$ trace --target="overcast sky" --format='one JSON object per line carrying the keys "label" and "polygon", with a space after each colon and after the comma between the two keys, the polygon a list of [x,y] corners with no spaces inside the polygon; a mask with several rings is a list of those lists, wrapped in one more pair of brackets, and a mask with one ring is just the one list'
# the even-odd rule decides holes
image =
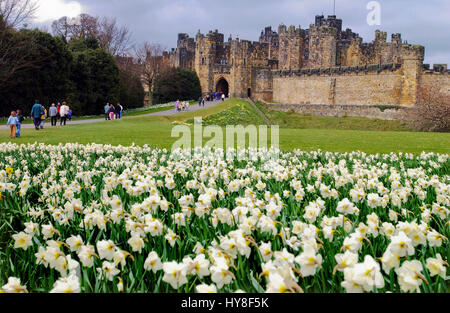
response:
{"label": "overcast sky", "polygon": [[[333,0],[133,0],[38,0],[41,6],[36,19],[37,25],[49,25],[51,21],[63,16],[73,16],[81,12],[96,15],[116,17],[119,23],[131,29],[133,42],[138,43],[146,41],[161,44],[168,49],[176,47],[177,34],[181,32],[194,36],[199,29],[204,33],[216,29],[225,34],[226,39],[231,33],[234,39],[238,34],[240,39],[257,40],[262,29],[267,26],[272,26],[276,31],[279,24],[294,25],[306,28],[313,22],[316,14],[332,15],[333,11]],[[336,0],[336,15],[343,20],[343,28],[350,28],[363,37],[366,43],[374,39],[375,30],[379,29],[388,32],[388,42],[392,33],[401,33],[404,40],[411,44],[419,44],[426,47],[425,63],[450,63],[450,0],[380,0],[381,10],[381,25],[368,25],[367,20],[369,0]]]}

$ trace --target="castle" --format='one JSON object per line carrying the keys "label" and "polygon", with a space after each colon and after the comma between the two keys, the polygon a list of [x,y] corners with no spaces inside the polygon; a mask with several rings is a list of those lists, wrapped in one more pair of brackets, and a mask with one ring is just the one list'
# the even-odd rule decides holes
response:
{"label": "castle", "polygon": [[419,45],[412,45],[403,41],[400,34],[393,34],[389,43],[387,39],[387,33],[377,30],[374,41],[370,43],[363,43],[363,39],[350,29],[343,30],[342,20],[333,15],[326,18],[322,15],[315,17],[315,23],[305,30],[300,27],[280,25],[277,32],[268,26],[262,31],[258,43],[230,37],[225,41],[224,35],[215,30],[205,35],[199,32],[193,39],[187,34],[179,34],[177,48],[164,54],[172,66],[192,69],[198,73],[204,95],[217,90],[235,97],[248,97],[290,105],[350,105],[411,107],[416,103],[417,91],[421,85],[432,84],[439,84],[445,92],[450,91],[450,77],[447,65],[439,64],[430,69],[430,65],[423,64],[425,48]]}

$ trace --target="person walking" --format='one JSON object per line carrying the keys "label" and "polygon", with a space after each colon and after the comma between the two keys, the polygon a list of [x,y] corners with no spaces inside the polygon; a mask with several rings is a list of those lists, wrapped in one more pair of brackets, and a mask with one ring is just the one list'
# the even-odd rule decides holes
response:
{"label": "person walking", "polygon": [[222,98],[222,102],[226,101],[225,100],[225,95],[223,92],[221,98]]}
{"label": "person walking", "polygon": [[202,104],[202,97],[200,97],[198,101],[199,105],[200,108]]}
{"label": "person walking", "polygon": [[205,98],[203,98],[202,101],[202,106],[205,107]]}
{"label": "person walking", "polygon": [[10,138],[16,138],[17,125],[18,121],[16,116],[16,112],[14,111],[12,111],[10,116],[6,124],[10,126]]}
{"label": "person walking", "polygon": [[63,102],[60,111],[61,118],[60,122],[60,126],[62,126],[64,123],[64,126],[66,126],[67,118],[69,110],[69,108],[66,103],[67,102]]}
{"label": "person walking", "polygon": [[60,120],[61,117],[60,112],[61,107],[61,103],[58,102],[57,107],[57,120]]}
{"label": "person walking", "polygon": [[115,108],[113,104],[110,104],[110,107],[108,112],[109,114],[109,118],[110,120],[114,120],[115,116]]}
{"label": "person walking", "polygon": [[56,126],[57,122],[57,117],[58,111],[57,113],[57,108],[54,103],[53,103],[51,107],[49,109],[49,115],[51,119],[51,125],[52,127]]}
{"label": "person walking", "polygon": [[37,100],[36,99],[34,106],[32,107],[31,114],[30,114],[33,119],[33,122],[36,130],[39,130],[40,125],[41,121],[42,111],[42,105],[38,103],[40,102]]}
{"label": "person walking", "polygon": [[110,105],[111,104],[107,103],[104,108],[105,114],[105,119],[106,121],[109,120],[109,113]]}
{"label": "person walking", "polygon": [[120,103],[116,103],[118,104],[115,106],[115,119],[120,119]]}
{"label": "person walking", "polygon": [[72,121],[72,113],[73,113],[71,108],[69,108],[68,115],[69,122],[70,121]]}
{"label": "person walking", "polygon": [[21,112],[21,110],[17,110],[16,113],[17,122],[18,122],[16,126],[17,127],[16,132],[16,137],[19,138],[20,136],[20,134],[21,126],[24,120],[24,118]]}
{"label": "person walking", "polygon": [[119,103],[118,102],[119,112],[119,119],[123,118],[122,117],[123,111],[124,110],[122,105]]}
{"label": "person walking", "polygon": [[43,105],[42,108],[42,112],[40,125],[40,129],[44,129],[45,122],[47,115],[47,111]]}

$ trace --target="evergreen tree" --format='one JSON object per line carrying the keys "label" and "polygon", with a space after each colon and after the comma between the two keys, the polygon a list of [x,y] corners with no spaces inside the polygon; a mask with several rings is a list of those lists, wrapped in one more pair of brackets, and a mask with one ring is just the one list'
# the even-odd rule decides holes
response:
{"label": "evergreen tree", "polygon": [[166,103],[178,100],[182,101],[198,99],[202,94],[200,81],[195,71],[179,68],[171,68],[157,76],[155,83],[155,87],[153,95],[153,103],[156,104]]}

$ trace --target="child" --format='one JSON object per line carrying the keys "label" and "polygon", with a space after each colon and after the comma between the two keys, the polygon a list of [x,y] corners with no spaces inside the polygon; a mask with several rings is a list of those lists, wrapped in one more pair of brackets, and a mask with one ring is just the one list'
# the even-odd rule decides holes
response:
{"label": "child", "polygon": [[18,122],[15,111],[12,111],[7,123],[10,127],[10,138],[16,138],[16,132],[17,126],[16,126]]}
{"label": "child", "polygon": [[72,111],[69,107],[68,115],[69,121],[72,121]]}
{"label": "child", "polygon": [[17,110],[16,114],[17,122],[18,122],[16,126],[17,128],[16,133],[16,137],[19,138],[20,138],[21,123],[22,124],[24,120],[24,118],[22,114],[21,115],[21,110]]}

